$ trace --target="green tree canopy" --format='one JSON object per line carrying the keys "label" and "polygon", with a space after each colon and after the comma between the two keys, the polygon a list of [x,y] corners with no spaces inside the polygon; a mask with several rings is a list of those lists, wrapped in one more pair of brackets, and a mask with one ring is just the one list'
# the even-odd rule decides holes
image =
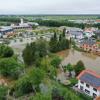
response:
{"label": "green tree canopy", "polygon": [[58,56],[54,57],[51,61],[51,65],[57,68],[60,64],[61,62],[61,58],[60,58]]}
{"label": "green tree canopy", "polygon": [[6,98],[8,91],[7,93],[8,89],[8,88],[4,86],[0,86],[0,100],[6,100],[8,98]]}
{"label": "green tree canopy", "polygon": [[41,39],[37,40],[37,41],[30,44],[27,44],[26,48],[23,50],[23,56],[22,54],[25,64],[28,65],[32,65],[38,63],[39,64],[38,60],[41,60],[39,59],[47,55],[48,54],[48,50],[49,48],[47,44],[47,41],[43,40],[44,39]]}
{"label": "green tree canopy", "polygon": [[14,52],[12,48],[2,44],[0,46],[0,57],[9,57],[13,56]]}
{"label": "green tree canopy", "polygon": [[45,76],[45,72],[42,70],[38,68],[33,68],[31,71],[24,76],[19,79],[15,84],[13,88],[14,88],[16,96],[20,96],[31,93],[32,92],[40,91],[39,90],[39,88],[40,82],[41,84]]}
{"label": "green tree canopy", "polygon": [[76,75],[78,75],[82,70],[86,70],[85,69],[84,63],[80,60],[81,61],[78,61],[74,68],[75,68]]}
{"label": "green tree canopy", "polygon": [[12,58],[2,58],[0,61],[0,74],[6,77],[10,77],[15,79],[19,77],[19,76],[23,71],[22,72],[23,66],[23,65],[19,63],[18,62],[15,58],[11,57]]}
{"label": "green tree canopy", "polygon": [[69,72],[70,72],[74,70],[73,66],[69,63],[66,67]]}
{"label": "green tree canopy", "polygon": [[67,40],[64,33],[59,35],[59,39],[56,32],[55,34],[54,32],[54,36],[52,36],[49,43],[50,49],[50,51],[54,53],[58,52],[62,50],[69,49],[70,45],[70,44],[69,40]]}
{"label": "green tree canopy", "polygon": [[45,94],[37,93],[36,95],[30,98],[30,100],[52,100],[51,95],[50,94],[46,94],[45,96]]}

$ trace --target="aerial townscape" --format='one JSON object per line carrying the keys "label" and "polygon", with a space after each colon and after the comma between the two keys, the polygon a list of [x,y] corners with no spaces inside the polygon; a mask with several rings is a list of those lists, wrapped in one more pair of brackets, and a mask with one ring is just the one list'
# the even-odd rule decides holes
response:
{"label": "aerial townscape", "polygon": [[[100,3],[99,1],[91,0],[91,5],[97,5],[92,8],[88,5],[88,1],[83,0],[75,2],[71,0],[69,2],[64,0],[60,1],[53,0],[54,4],[50,1],[41,0],[44,4],[38,0],[36,1],[29,0],[22,0],[26,3],[24,3],[18,0],[14,2],[11,0],[5,1],[0,1],[0,100],[100,100],[100,13],[95,14],[96,10],[100,11],[99,7]],[[36,13],[42,12],[39,14],[35,14],[35,7],[38,8]],[[65,3],[69,4],[68,8],[66,8]],[[79,9],[79,12],[72,7]],[[43,10],[46,6],[47,11]],[[77,8],[80,3],[81,7]],[[57,10],[59,8],[59,4],[61,10]],[[52,8],[54,10],[50,13]],[[44,14],[42,11],[42,10],[46,12]],[[83,7],[84,3],[86,8]],[[38,10],[40,6],[41,10]],[[70,15],[69,11],[72,11]],[[74,10],[75,14],[72,14]],[[22,8],[26,10],[21,10]],[[67,10],[69,8],[72,10]],[[67,9],[63,11],[62,9]],[[82,11],[82,7],[84,8]],[[70,6],[71,3],[71,8]],[[77,4],[75,5],[72,4]],[[33,9],[33,14],[32,12]],[[33,2],[34,1],[34,5]]]}

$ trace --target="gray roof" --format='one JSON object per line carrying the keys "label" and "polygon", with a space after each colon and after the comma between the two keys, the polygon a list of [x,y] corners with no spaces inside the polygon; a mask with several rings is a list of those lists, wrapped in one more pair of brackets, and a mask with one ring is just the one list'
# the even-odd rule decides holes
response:
{"label": "gray roof", "polygon": [[79,31],[83,32],[83,30],[79,28],[71,28],[70,26],[69,30],[72,31]]}
{"label": "gray roof", "polygon": [[95,31],[95,33],[99,38],[100,36],[100,30],[96,30],[98,31]]}
{"label": "gray roof", "polygon": [[0,30],[1,31],[13,30],[12,29],[12,27],[8,26],[4,26],[6,27],[2,27]]}
{"label": "gray roof", "polygon": [[91,74],[87,73],[83,74],[80,78],[80,80],[84,81],[93,86],[98,87],[96,88],[100,87],[100,78],[98,78],[95,76]]}
{"label": "gray roof", "polygon": [[77,36],[79,36],[83,34],[83,32],[81,31],[70,31],[71,34]]}
{"label": "gray roof", "polygon": [[94,32],[100,34],[100,30],[98,30],[96,31]]}
{"label": "gray roof", "polygon": [[87,39],[81,40],[80,44],[82,45],[85,44],[92,46],[92,45],[96,44],[96,40],[92,39],[94,38],[91,38]]}

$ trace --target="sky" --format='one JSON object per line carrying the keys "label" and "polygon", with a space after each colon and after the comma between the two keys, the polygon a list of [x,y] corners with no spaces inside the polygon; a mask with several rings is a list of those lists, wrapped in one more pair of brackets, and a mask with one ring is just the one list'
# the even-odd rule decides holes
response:
{"label": "sky", "polygon": [[100,0],[0,0],[0,14],[100,14]]}

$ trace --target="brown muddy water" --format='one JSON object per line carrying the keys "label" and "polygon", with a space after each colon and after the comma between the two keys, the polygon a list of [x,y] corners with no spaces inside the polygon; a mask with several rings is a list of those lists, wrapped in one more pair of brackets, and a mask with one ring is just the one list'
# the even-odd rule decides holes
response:
{"label": "brown muddy water", "polygon": [[86,69],[90,69],[96,71],[99,75],[100,73],[100,56],[97,56],[89,53],[85,53],[74,50],[69,50],[71,51],[66,50],[60,53],[57,54],[63,57],[62,65],[68,65],[66,64],[70,63],[74,65],[75,64],[80,60],[82,60],[86,68]]}

